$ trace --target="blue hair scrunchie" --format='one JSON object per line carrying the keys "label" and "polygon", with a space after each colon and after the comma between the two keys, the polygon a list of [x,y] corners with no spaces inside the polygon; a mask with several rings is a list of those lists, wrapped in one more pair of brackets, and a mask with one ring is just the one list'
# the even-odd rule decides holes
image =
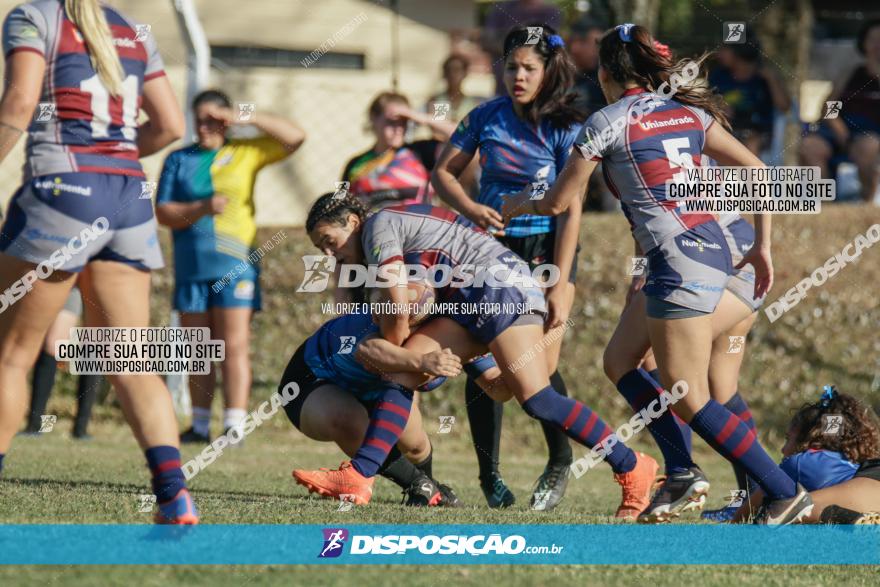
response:
{"label": "blue hair scrunchie", "polygon": [[825,385],[823,388],[823,392],[820,398],[820,403],[821,407],[826,408],[829,406],[831,401],[835,399],[838,395],[836,388],[832,385]]}
{"label": "blue hair scrunchie", "polygon": [[628,43],[632,41],[631,29],[635,26],[633,23],[624,23],[616,27],[620,38],[624,43]]}
{"label": "blue hair scrunchie", "polygon": [[563,38],[557,34],[549,35],[547,41],[548,46],[554,49],[564,47],[565,45]]}

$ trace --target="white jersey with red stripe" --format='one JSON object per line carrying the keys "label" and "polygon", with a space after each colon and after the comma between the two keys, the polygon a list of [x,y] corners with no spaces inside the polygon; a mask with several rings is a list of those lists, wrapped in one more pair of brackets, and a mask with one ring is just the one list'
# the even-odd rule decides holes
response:
{"label": "white jersey with red stripe", "polygon": [[[602,161],[602,169],[607,185],[620,201],[635,238],[645,252],[699,224],[716,219],[712,214],[681,214],[678,203],[666,197],[666,183],[684,168],[702,165],[706,131],[715,120],[702,109],[662,98],[656,94],[636,88],[625,91],[620,100],[594,113],[587,121],[575,144],[586,158]],[[638,122],[634,122],[634,112],[646,112]]]}
{"label": "white jersey with red stripe", "polygon": [[81,33],[66,16],[63,0],[37,0],[17,6],[6,18],[3,28],[3,47],[6,58],[18,51],[32,51],[45,57],[46,65],[39,107],[29,128],[25,178],[61,173],[84,172],[143,176],[137,145],[138,118],[144,82],[165,74],[163,64],[154,41],[147,28],[137,26],[111,7],[102,5],[123,70],[122,90],[119,96],[112,96],[99,78],[92,64]]}

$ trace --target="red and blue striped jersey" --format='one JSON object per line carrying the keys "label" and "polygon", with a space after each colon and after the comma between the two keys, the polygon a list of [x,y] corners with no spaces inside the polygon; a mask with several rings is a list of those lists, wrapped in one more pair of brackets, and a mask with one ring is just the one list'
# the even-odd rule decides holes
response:
{"label": "red and blue striped jersey", "polygon": [[[666,101],[656,94],[634,88],[626,91],[620,100],[594,113],[587,121],[575,144],[586,157],[602,161],[603,174],[610,189],[619,200],[633,232],[633,236],[645,252],[699,224],[716,219],[712,214],[681,214],[678,203],[666,197],[666,182],[687,167],[702,165],[705,133],[715,120],[702,109],[686,105],[671,99]],[[635,123],[634,112],[647,112]]]}
{"label": "red and blue striped jersey", "polygon": [[98,76],[92,64],[81,33],[67,17],[62,0],[37,0],[17,6],[6,18],[3,28],[3,47],[6,58],[18,51],[32,51],[45,57],[46,65],[39,106],[28,130],[26,178],[66,172],[85,172],[143,176],[137,145],[138,120],[144,82],[164,74],[163,64],[147,27],[139,27],[110,7],[102,6],[124,72],[121,94],[113,97]]}

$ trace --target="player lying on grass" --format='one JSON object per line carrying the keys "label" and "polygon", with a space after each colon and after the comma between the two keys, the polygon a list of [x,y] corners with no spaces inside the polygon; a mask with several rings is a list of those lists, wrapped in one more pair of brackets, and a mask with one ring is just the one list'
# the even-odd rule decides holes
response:
{"label": "player lying on grass", "polygon": [[[524,214],[557,215],[580,203],[591,175],[601,160],[607,182],[619,199],[636,239],[647,258],[646,309],[648,333],[664,387],[670,389],[675,382],[687,381],[689,392],[674,406],[677,413],[722,456],[744,468],[761,486],[769,498],[760,520],[769,525],[790,525],[809,515],[812,508],[809,494],[782,471],[761,446],[754,433],[737,415],[711,397],[708,375],[713,341],[712,314],[717,310],[734,269],[725,235],[712,214],[685,214],[666,194],[666,182],[686,168],[700,165],[705,155],[722,165],[760,167],[764,164],[725,130],[726,121],[720,99],[704,86],[688,82],[699,78],[699,62],[675,62],[658,51],[647,28],[626,23],[606,32],[599,45],[599,81],[609,105],[589,117],[571,157],[549,192],[541,200],[524,191],[507,199],[502,210],[506,221]],[[756,215],[756,241],[738,265],[751,264],[755,270],[754,299],[762,296],[772,288],[771,219],[767,214]],[[635,111],[639,124],[631,123]]]}
{"label": "player lying on grass", "polygon": [[[436,318],[421,325],[402,347],[394,345],[378,336],[379,327],[371,314],[355,313],[329,320],[300,346],[286,367],[279,390],[293,382],[300,388],[296,398],[285,406],[288,417],[297,429],[313,440],[334,442],[350,457],[356,456],[370,425],[370,413],[379,410],[387,415],[381,426],[394,428],[399,434],[398,444],[389,443],[390,451],[377,473],[396,483],[404,490],[407,505],[452,506],[461,505],[451,488],[435,481],[432,472],[432,447],[423,427],[420,411],[415,401],[408,420],[389,406],[381,405],[382,390],[390,381],[409,389],[432,389],[461,371],[462,357],[469,358],[477,354],[477,348],[460,326],[447,318]],[[489,390],[503,388],[497,368],[479,359],[464,368]],[[311,491],[325,494],[325,487],[306,472],[294,471],[295,479]],[[347,491],[359,505],[369,502],[372,488],[363,484]],[[373,442],[384,443],[383,438],[374,438]]]}
{"label": "player lying on grass", "polygon": [[[571,439],[594,450],[612,467],[615,481],[623,488],[617,517],[633,518],[647,506],[657,464],[651,457],[631,450],[614,435],[610,427],[581,402],[558,394],[551,385],[544,360],[526,360],[542,343],[546,305],[542,288],[529,272],[527,264],[480,227],[446,209],[423,205],[390,207],[366,218],[360,203],[348,197],[334,200],[332,196],[319,198],[310,211],[306,225],[311,240],[321,250],[345,263],[380,266],[392,277],[403,273],[403,263],[447,268],[453,276],[457,270],[492,271],[499,286],[447,286],[436,289],[439,303],[488,304],[522,309],[483,314],[465,313],[448,316],[493,354],[506,385],[528,415],[561,428]],[[346,464],[338,471],[309,471],[309,477],[324,484],[332,494],[349,493],[350,487],[368,487],[401,433],[412,405],[412,393],[390,386],[383,391],[366,436],[350,465]],[[399,347],[410,336],[410,323],[405,313],[383,317],[379,328],[383,338]],[[384,289],[395,304],[407,303],[407,290],[399,286]]]}
{"label": "player lying on grass", "polygon": [[[737,391],[740,368],[744,357],[745,339],[765,298],[753,296],[755,275],[751,265],[734,271],[712,317],[712,349],[709,367],[709,387],[711,398],[735,414],[754,432],[755,426],[747,404]],[[634,276],[627,296],[627,300],[616,329],[606,348],[603,359],[605,372],[636,413],[650,404],[662,390],[650,346],[646,315],[647,299],[643,290],[646,279],[645,275]],[[702,508],[710,486],[707,478],[691,457],[691,428],[670,410],[647,423],[647,427],[664,456],[666,478],[653,497],[651,506],[638,517],[640,522],[662,522],[689,510]],[[730,248],[733,265],[737,264],[754,243],[755,232],[751,225],[737,214],[723,215],[718,222]],[[747,475],[740,465],[733,463],[740,490],[748,490]],[[722,514],[714,511],[712,520]],[[644,357],[647,364],[640,365]]]}
{"label": "player lying on grass", "polygon": [[[786,434],[786,442],[782,449],[784,458],[780,466],[789,476],[809,490],[815,507],[804,523],[880,524],[880,422],[871,408],[852,396],[840,393],[832,386],[826,386],[818,402],[804,405],[792,418]],[[734,517],[734,521],[748,521],[763,498],[763,493],[759,490],[743,503]]]}

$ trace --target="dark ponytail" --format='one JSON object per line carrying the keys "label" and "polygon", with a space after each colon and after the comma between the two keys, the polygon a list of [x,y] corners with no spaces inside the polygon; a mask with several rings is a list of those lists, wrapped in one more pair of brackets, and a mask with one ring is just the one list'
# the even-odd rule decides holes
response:
{"label": "dark ponytail", "polygon": [[[633,82],[651,91],[656,91],[664,84],[669,84],[672,74],[682,75],[682,70],[692,61],[687,59],[676,61],[668,51],[658,50],[658,45],[646,28],[638,25],[621,25],[606,32],[600,41],[599,54],[600,66],[605,69],[614,81],[622,85]],[[715,93],[706,85],[696,80],[676,88],[672,99],[683,104],[697,107],[703,109],[726,128],[730,128],[724,109],[723,98]],[[710,53],[706,53],[696,60],[697,66],[701,66]]]}
{"label": "dark ponytail", "polygon": [[359,200],[347,192],[329,192],[320,196],[310,209],[306,221],[306,232],[311,232],[320,221],[343,226],[347,223],[349,215],[354,214],[362,221],[366,218],[366,210]]}
{"label": "dark ponytail", "polygon": [[[531,47],[544,61],[544,73],[540,89],[531,103],[524,106],[524,115],[527,121],[536,125],[545,119],[558,127],[568,127],[575,123],[582,123],[587,116],[572,105],[576,97],[571,93],[576,73],[575,67],[564,47],[564,42],[552,27],[545,25],[531,25],[527,27],[518,27],[510,31],[504,40],[503,51],[505,62],[513,51],[521,47]],[[535,42],[526,42],[535,40],[528,29],[541,28],[540,38]]]}

